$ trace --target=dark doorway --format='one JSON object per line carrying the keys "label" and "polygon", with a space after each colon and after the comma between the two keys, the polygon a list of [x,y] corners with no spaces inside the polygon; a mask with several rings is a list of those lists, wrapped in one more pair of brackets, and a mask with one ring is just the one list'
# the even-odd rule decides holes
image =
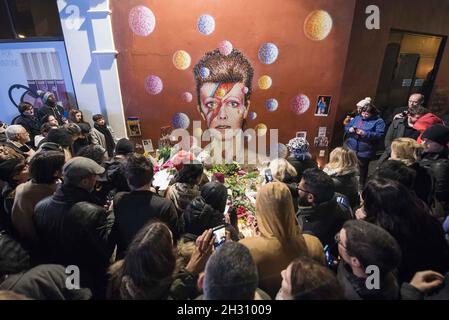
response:
{"label": "dark doorway", "polygon": [[422,34],[404,31],[392,30],[390,34],[389,44],[387,46],[376,95],[376,104],[382,112],[384,118],[387,119],[393,117],[394,109],[407,106],[409,96],[413,93],[423,93],[426,98],[425,105],[430,97],[446,41],[446,37],[433,35]]}

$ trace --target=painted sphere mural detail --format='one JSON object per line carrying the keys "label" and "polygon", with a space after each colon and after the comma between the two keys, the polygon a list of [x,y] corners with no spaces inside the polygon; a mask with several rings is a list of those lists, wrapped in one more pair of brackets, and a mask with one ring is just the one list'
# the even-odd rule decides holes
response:
{"label": "painted sphere mural detail", "polygon": [[298,115],[304,114],[309,108],[310,106],[310,100],[307,96],[303,94],[298,94],[293,100],[291,106],[293,112]]}
{"label": "painted sphere mural detail", "polygon": [[232,53],[233,49],[233,45],[229,41],[225,40],[221,42],[220,41],[219,47],[219,51],[222,55],[227,56]]}
{"label": "painted sphere mural detail", "polygon": [[265,43],[260,47],[258,55],[260,60],[263,64],[271,64],[275,62],[277,60],[279,52],[278,48],[275,44],[271,43]]}
{"label": "painted sphere mural detail", "polygon": [[186,51],[182,50],[178,50],[173,56],[173,63],[176,68],[180,70],[185,70],[190,67],[191,62],[191,58],[189,54]]}
{"label": "painted sphere mural detail", "polygon": [[269,112],[273,112],[277,110],[278,108],[278,101],[275,99],[270,99],[266,101],[266,108]]}
{"label": "painted sphere mural detail", "polygon": [[259,78],[258,83],[260,89],[265,90],[269,89],[272,85],[272,78],[267,75],[263,75],[263,76]]}
{"label": "painted sphere mural detail", "polygon": [[332,18],[328,12],[321,10],[317,10],[310,13],[306,19],[304,25],[304,31],[306,36],[310,39],[314,41],[321,41],[325,39],[330,33],[332,29],[333,23]]}
{"label": "painted sphere mural detail", "polygon": [[197,22],[197,28],[199,32],[205,35],[209,35],[214,32],[215,28],[215,22],[214,18],[210,15],[205,14],[205,15],[200,16]]}
{"label": "painted sphere mural detail", "polygon": [[255,112],[250,112],[248,116],[249,119],[251,120],[255,120],[257,117],[257,113]]}
{"label": "painted sphere mural detail", "polygon": [[188,116],[184,113],[177,113],[173,116],[172,121],[172,125],[174,129],[186,129],[188,128],[190,124],[190,120]]}
{"label": "painted sphere mural detail", "polygon": [[156,20],[154,14],[149,8],[142,5],[140,5],[131,9],[129,13],[128,20],[129,25],[134,34],[142,37],[147,36],[153,32],[156,24]]}
{"label": "painted sphere mural detail", "polygon": [[249,92],[249,88],[245,86],[245,87],[242,88],[242,92],[245,94],[247,94]]}
{"label": "painted sphere mural detail", "polygon": [[210,73],[210,70],[206,67],[201,67],[200,70],[200,76],[204,79],[208,77],[209,77]]}
{"label": "painted sphere mural detail", "polygon": [[258,136],[263,136],[267,134],[267,131],[268,129],[266,125],[262,123],[258,124],[255,128],[255,130]]}
{"label": "painted sphere mural detail", "polygon": [[145,80],[145,88],[148,93],[152,95],[156,95],[160,93],[163,89],[163,83],[161,79],[157,76],[153,75],[149,75]]}
{"label": "painted sphere mural detail", "polygon": [[192,102],[193,98],[193,95],[189,92],[184,92],[181,96],[181,97],[183,101],[188,103]]}

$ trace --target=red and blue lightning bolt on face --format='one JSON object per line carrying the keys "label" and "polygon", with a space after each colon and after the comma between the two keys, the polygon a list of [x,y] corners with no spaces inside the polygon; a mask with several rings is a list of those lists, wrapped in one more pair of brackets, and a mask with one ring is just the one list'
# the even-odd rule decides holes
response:
{"label": "red and blue lightning bolt on face", "polygon": [[242,124],[244,119],[246,110],[244,89],[245,87],[243,83],[204,83],[200,90],[200,102],[201,100],[200,110],[205,117],[208,128],[219,130],[223,135],[226,129],[236,130],[242,128]]}

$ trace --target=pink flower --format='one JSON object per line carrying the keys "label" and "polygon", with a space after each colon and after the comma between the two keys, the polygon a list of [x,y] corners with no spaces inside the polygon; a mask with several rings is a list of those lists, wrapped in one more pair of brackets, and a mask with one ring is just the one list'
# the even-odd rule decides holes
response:
{"label": "pink flower", "polygon": [[254,220],[255,220],[255,216],[251,214],[248,214],[247,219],[247,223],[249,224],[253,224]]}
{"label": "pink flower", "polygon": [[243,176],[247,174],[244,170],[240,170],[236,173],[240,176]]}

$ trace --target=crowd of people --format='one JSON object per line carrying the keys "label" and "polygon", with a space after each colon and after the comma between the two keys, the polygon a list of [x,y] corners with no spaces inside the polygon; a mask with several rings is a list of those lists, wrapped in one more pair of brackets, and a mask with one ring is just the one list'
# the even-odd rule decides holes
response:
{"label": "crowd of people", "polygon": [[[1,127],[5,137],[0,143],[0,179],[3,183],[0,202],[0,298],[5,299],[52,299],[83,300],[89,299],[216,300],[238,299],[243,300],[400,300],[449,299],[449,129],[442,120],[421,105],[425,98],[415,94],[410,99],[408,108],[399,112],[387,125],[370,99],[364,99],[357,105],[358,109],[346,122],[344,144],[331,152],[329,163],[321,169],[310,153],[307,139],[295,138],[288,143],[289,155],[266,163],[274,179],[260,185],[255,196],[255,215],[257,224],[251,235],[244,236],[238,225],[236,212],[228,207],[228,190],[222,178],[211,182],[205,174],[205,164],[193,156],[183,163],[176,163],[176,173],[167,190],[163,193],[152,184],[156,168],[153,160],[135,152],[133,143],[124,137],[117,141],[102,115],[93,115],[93,127],[85,121],[81,110],[70,110],[67,120],[51,92],[43,95],[44,104],[35,117],[33,106],[27,103],[19,104],[19,114],[11,125]],[[74,286],[67,286],[68,269],[80,271]],[[217,243],[214,229],[224,226],[226,241]],[[377,149],[382,140],[386,143],[383,153]],[[368,170],[376,159],[374,173]]]}

